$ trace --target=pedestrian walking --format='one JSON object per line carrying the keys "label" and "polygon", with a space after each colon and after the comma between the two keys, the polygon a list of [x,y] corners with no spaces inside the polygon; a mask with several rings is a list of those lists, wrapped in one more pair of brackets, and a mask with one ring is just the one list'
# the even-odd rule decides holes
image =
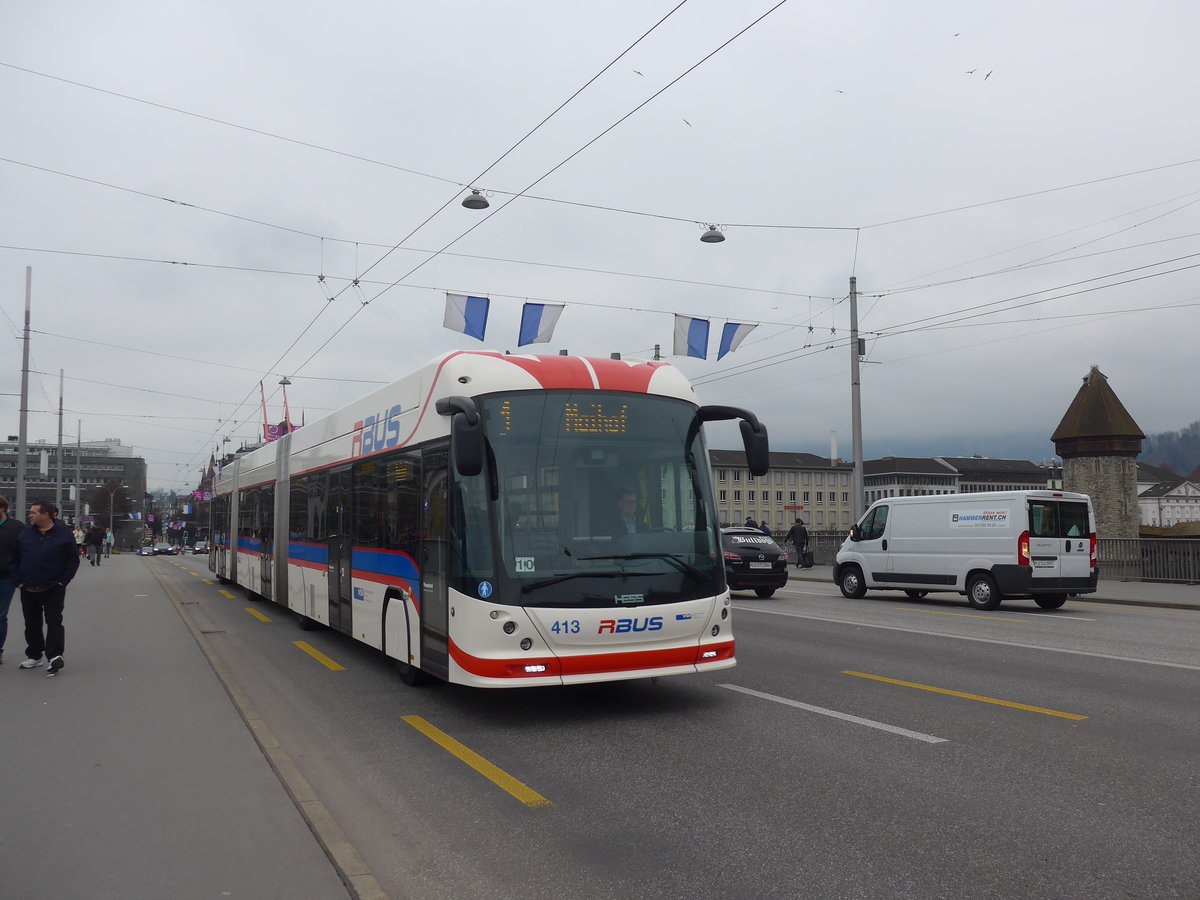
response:
{"label": "pedestrian walking", "polygon": [[772,536],[772,531],[766,519],[760,521],[758,528],[764,534],[768,536]]}
{"label": "pedestrian walking", "polygon": [[64,667],[65,633],[63,622],[66,587],[78,571],[79,556],[71,529],[57,521],[58,509],[49,501],[35,501],[29,509],[29,525],[17,534],[14,576],[20,595],[25,624],[26,658],[20,665],[20,669],[33,669],[43,665],[43,654],[48,662],[46,676],[55,676]]}
{"label": "pedestrian walking", "polygon": [[0,664],[3,664],[3,653],[8,631],[8,615],[15,588],[13,561],[16,551],[17,536],[24,526],[22,522],[8,516],[9,502],[6,497],[0,495]]}
{"label": "pedestrian walking", "polygon": [[801,569],[806,561],[804,557],[809,545],[808,533],[802,519],[797,517],[784,540],[794,544],[796,553],[795,564],[797,569]]}
{"label": "pedestrian walking", "polygon": [[90,564],[99,567],[105,540],[105,529],[98,525],[93,525],[86,531],[85,542],[87,548]]}
{"label": "pedestrian walking", "polygon": [[106,559],[110,558],[115,541],[114,535],[110,527],[106,532],[104,546],[104,556]]}
{"label": "pedestrian walking", "polygon": [[76,522],[73,531],[74,539],[76,543],[79,557],[82,558],[86,556],[87,550],[85,541],[86,533],[84,529]]}

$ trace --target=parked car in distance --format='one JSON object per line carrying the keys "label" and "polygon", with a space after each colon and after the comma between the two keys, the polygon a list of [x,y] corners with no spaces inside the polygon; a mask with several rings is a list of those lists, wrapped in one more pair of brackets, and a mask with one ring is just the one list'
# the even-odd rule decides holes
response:
{"label": "parked car in distance", "polygon": [[768,598],[788,582],[787,553],[772,538],[757,529],[746,527],[730,527],[722,530],[722,547],[727,580],[730,590],[744,590],[751,589],[761,598]]}
{"label": "parked car in distance", "polygon": [[154,545],[154,555],[178,555],[178,548],[164,542],[159,542]]}
{"label": "parked car in distance", "polygon": [[149,545],[143,545],[138,548],[137,553],[138,556],[155,556],[155,550],[153,546]]}
{"label": "parked car in distance", "polygon": [[191,553],[198,555],[207,555],[209,551],[209,541],[197,541],[191,549]]}

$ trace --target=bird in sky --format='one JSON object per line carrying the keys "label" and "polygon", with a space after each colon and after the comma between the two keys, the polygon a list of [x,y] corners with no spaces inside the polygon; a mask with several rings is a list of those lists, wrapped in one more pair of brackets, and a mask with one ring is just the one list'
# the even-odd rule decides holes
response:
{"label": "bird in sky", "polygon": [[971,69],[973,70],[968,70],[965,74],[969,75],[973,74],[978,70],[976,69]]}
{"label": "bird in sky", "polygon": [[985,76],[984,80],[986,81],[990,76],[994,70],[990,70]]}
{"label": "bird in sky", "polygon": [[694,127],[685,117],[681,120],[690,127]]}
{"label": "bird in sky", "polygon": [[644,77],[644,73],[638,70],[632,70],[634,73]]}
{"label": "bird in sky", "polygon": [[840,94],[844,94],[847,93],[843,90],[835,89],[835,92]]}

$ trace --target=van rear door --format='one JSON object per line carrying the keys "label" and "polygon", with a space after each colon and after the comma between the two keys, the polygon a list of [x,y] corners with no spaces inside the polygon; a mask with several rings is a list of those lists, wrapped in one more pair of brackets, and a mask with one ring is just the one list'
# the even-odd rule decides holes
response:
{"label": "van rear door", "polygon": [[1029,553],[1034,587],[1052,590],[1085,581],[1090,578],[1090,522],[1088,504],[1084,501],[1031,499],[1028,504],[1029,520]]}

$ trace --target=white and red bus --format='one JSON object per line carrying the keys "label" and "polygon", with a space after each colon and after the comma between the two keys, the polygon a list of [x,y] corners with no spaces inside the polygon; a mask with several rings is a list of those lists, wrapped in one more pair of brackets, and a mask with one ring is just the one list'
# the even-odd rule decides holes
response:
{"label": "white and red bus", "polygon": [[565,684],[690,673],[734,666],[735,654],[719,532],[702,422],[739,418],[751,470],[762,475],[767,467],[767,432],[752,414],[732,407],[698,406],[693,388],[678,370],[662,362],[456,351],[318,421],[242,455],[221,470],[214,493],[210,567],[220,579],[294,610],[304,628],[327,625],[395,658],[405,683],[432,677],[482,688]]}

